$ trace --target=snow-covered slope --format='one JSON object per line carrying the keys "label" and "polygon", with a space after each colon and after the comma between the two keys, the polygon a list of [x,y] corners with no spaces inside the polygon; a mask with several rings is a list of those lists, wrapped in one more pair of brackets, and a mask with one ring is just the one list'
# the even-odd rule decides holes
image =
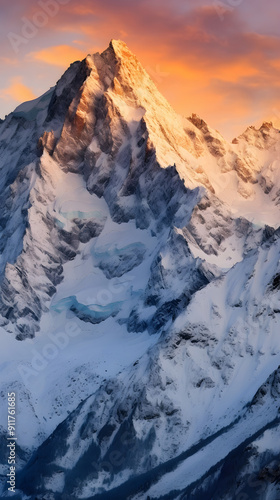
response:
{"label": "snow-covered slope", "polygon": [[[18,107],[0,126],[0,153],[2,214],[0,224],[1,398],[1,436],[5,444],[7,391],[16,390],[18,402],[18,485],[20,498],[111,498],[204,498],[222,498],[226,465],[242,451],[247,442],[252,443],[251,466],[257,475],[280,450],[276,447],[266,456],[278,422],[278,366],[280,362],[279,315],[279,254],[280,132],[267,122],[258,130],[250,128],[230,145],[194,113],[189,119],[177,115],[157,89],[145,70],[123,42],[112,41],[106,51],[72,64],[54,88],[40,98]],[[263,476],[263,500],[272,495],[270,468]],[[241,464],[237,472],[241,486],[252,469]],[[6,463],[2,461],[2,498],[6,495],[5,479]]]}

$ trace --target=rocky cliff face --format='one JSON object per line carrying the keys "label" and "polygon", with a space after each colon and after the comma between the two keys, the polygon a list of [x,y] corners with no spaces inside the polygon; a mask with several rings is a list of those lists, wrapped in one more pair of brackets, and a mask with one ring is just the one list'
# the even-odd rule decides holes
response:
{"label": "rocky cliff face", "polygon": [[[16,387],[19,397],[21,471],[18,486],[24,498],[179,498],[222,498],[227,466],[250,445],[249,457],[256,477],[261,477],[263,497],[274,490],[270,479],[275,473],[278,449],[266,454],[278,423],[277,372],[280,356],[279,331],[279,163],[280,132],[265,122],[260,129],[250,128],[230,145],[194,113],[189,119],[178,116],[160,94],[151,79],[123,42],[112,41],[108,49],[71,65],[56,86],[39,99],[19,106],[0,126],[1,196],[0,317],[5,369],[2,386],[3,398],[7,387]],[[250,470],[242,463],[230,477],[232,493],[237,479],[242,490]],[[4,411],[2,435],[6,435]],[[3,499],[5,493],[3,464]]]}

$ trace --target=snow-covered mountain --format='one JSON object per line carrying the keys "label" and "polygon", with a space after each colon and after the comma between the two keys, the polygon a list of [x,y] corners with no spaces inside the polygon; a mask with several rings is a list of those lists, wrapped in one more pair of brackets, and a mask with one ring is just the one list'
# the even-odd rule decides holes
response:
{"label": "snow-covered mountain", "polygon": [[106,51],[72,64],[56,85],[37,100],[22,104],[0,124],[1,205],[0,236],[1,408],[2,498],[6,498],[6,393],[17,392],[17,498],[32,499],[208,499],[255,498],[277,500],[280,447],[276,440],[279,424],[279,391],[280,340],[279,335],[280,244],[278,224],[280,208],[280,134],[270,123],[264,123],[258,131],[252,126],[230,144],[195,114],[188,118],[179,116],[161,95],[145,70],[123,42],[113,40]]}

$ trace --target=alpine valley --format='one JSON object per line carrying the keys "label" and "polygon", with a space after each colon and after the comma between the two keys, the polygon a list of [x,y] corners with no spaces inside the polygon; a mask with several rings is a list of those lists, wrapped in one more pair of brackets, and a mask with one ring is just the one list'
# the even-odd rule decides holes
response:
{"label": "alpine valley", "polygon": [[0,396],[1,498],[11,498],[7,486],[7,392],[16,394],[16,492],[12,495],[15,500],[156,500],[276,500],[280,498],[280,232],[280,131],[266,121],[260,128],[250,127],[230,144],[195,113],[189,119],[176,114],[124,42],[112,40],[107,50],[73,63],[57,83],[40,98],[20,105],[0,123]]}

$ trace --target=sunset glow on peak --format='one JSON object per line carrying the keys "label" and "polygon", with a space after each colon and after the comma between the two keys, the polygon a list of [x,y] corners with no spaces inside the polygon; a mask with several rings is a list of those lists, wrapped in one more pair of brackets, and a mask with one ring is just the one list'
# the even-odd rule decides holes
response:
{"label": "sunset glow on peak", "polygon": [[[1,117],[13,110],[20,96],[39,96],[52,86],[71,62],[85,58],[88,53],[104,52],[110,39],[116,50],[128,50],[135,54],[152,79],[177,112],[186,116],[194,112],[199,114],[213,127],[218,129],[230,139],[240,133],[251,124],[259,124],[264,120],[272,120],[274,124],[279,124],[280,111],[278,82],[280,75],[280,41],[276,19],[280,9],[278,1],[272,0],[268,10],[261,0],[256,0],[253,6],[244,1],[232,3],[213,2],[209,4],[203,0],[183,2],[179,0],[174,2],[153,0],[140,0],[132,5],[126,0],[105,0],[101,3],[94,0],[83,0],[80,4],[75,0],[43,0],[36,5],[30,0],[17,1],[5,7],[5,22],[1,44]],[[14,83],[20,81],[21,90]]]}

